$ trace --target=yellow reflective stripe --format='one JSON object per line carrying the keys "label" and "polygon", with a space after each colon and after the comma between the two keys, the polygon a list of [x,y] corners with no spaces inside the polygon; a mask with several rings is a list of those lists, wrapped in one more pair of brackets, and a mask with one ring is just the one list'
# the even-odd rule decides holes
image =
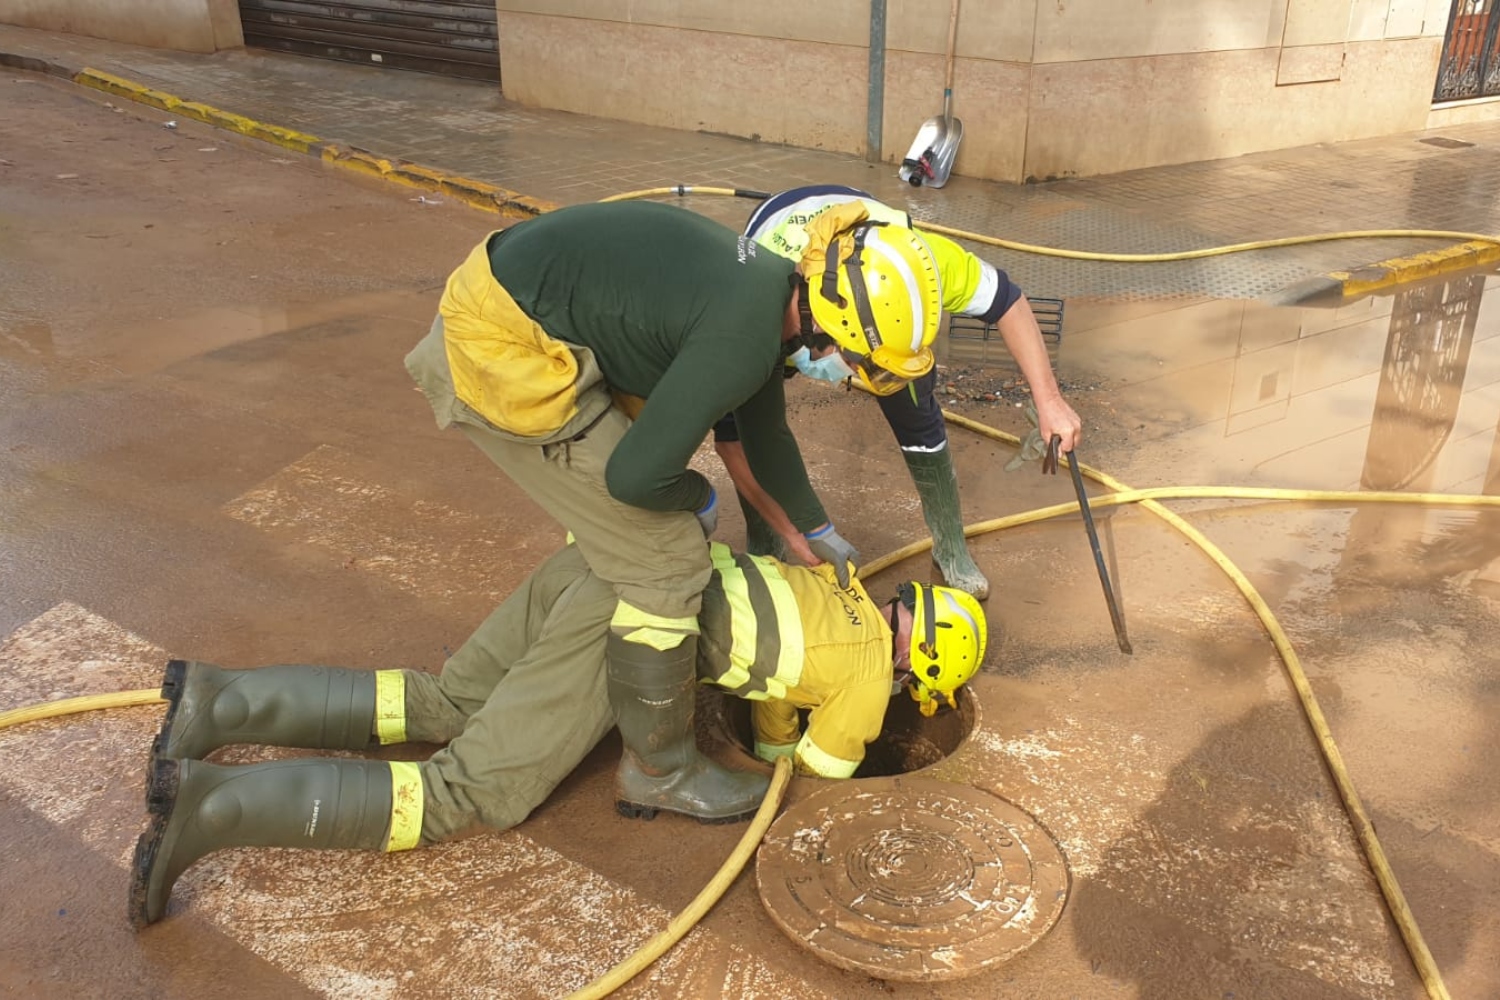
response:
{"label": "yellow reflective stripe", "polygon": [[696,617],[670,618],[651,614],[622,600],[617,603],[611,622],[611,627],[621,632],[637,629],[653,629],[667,631],[675,631],[683,635],[697,635],[699,630]]}
{"label": "yellow reflective stripe", "polygon": [[570,546],[576,543],[576,539],[573,532],[567,530],[565,537],[565,546]]}
{"label": "yellow reflective stripe", "polygon": [[375,733],[381,745],[407,743],[406,728],[405,691],[406,679],[402,670],[378,670],[375,677],[376,701]]}
{"label": "yellow reflective stripe", "polygon": [[651,647],[659,651],[674,649],[683,643],[688,636],[680,631],[670,631],[648,628],[642,628],[623,634],[624,641]]}
{"label": "yellow reflective stripe", "polygon": [[805,657],[805,642],[800,611],[793,591],[775,563],[766,557],[752,557],[751,561],[756,566],[767,586],[775,612],[779,646],[778,659],[773,677],[768,678],[767,691],[769,698],[784,698],[787,690],[800,685]]}
{"label": "yellow reflective stripe", "polygon": [[730,609],[731,648],[728,669],[715,683],[732,690],[749,683],[751,679],[750,669],[755,661],[758,636],[758,622],[750,601],[747,582],[730,549],[721,543],[710,543],[710,556],[713,568],[719,575],[722,589]]}
{"label": "yellow reflective stripe", "polygon": [[768,744],[756,740],[755,747],[755,756],[767,762],[774,762],[777,758],[793,756],[797,749],[797,744]]}
{"label": "yellow reflective stripe", "polygon": [[796,747],[796,761],[806,769],[817,776],[835,779],[845,779],[851,777],[857,769],[860,762],[841,759],[824,751],[815,744],[808,735],[804,735]]}
{"label": "yellow reflective stripe", "polygon": [[961,313],[977,304],[974,300],[985,282],[984,262],[954,241],[941,235],[917,229],[918,234],[927,244],[939,266],[944,310],[953,313]]}
{"label": "yellow reflective stripe", "polygon": [[413,762],[391,762],[392,802],[390,829],[385,850],[391,852],[412,849],[418,845],[422,829],[424,794],[419,765]]}

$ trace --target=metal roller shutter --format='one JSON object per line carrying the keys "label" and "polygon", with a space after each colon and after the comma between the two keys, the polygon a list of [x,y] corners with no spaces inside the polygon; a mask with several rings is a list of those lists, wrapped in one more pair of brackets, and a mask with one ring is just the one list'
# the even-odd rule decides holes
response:
{"label": "metal roller shutter", "polygon": [[496,82],[500,79],[495,6],[494,0],[239,0],[246,45],[306,55]]}

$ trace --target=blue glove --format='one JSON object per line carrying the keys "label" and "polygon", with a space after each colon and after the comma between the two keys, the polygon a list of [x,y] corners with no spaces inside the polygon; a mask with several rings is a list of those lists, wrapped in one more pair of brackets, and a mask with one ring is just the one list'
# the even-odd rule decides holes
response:
{"label": "blue glove", "polygon": [[859,559],[859,551],[839,535],[830,522],[822,527],[804,535],[814,553],[821,559],[833,565],[840,588],[848,588],[850,580],[850,564],[857,564]]}
{"label": "blue glove", "polygon": [[710,537],[716,529],[718,517],[716,490],[711,487],[708,500],[704,507],[694,512],[706,537]]}

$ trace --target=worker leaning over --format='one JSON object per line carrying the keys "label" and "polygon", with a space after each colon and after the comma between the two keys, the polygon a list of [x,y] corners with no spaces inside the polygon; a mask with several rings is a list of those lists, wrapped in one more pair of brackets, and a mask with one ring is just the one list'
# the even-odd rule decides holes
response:
{"label": "worker leaning over", "polygon": [[[802,262],[804,301],[811,307],[791,360],[804,375],[834,383],[854,378],[875,394],[915,483],[933,544],[933,557],[946,583],[984,600],[990,585],[971,557],[964,537],[957,482],[941,409],[934,395],[936,371],[930,346],[937,333],[942,309],[995,324],[1030,387],[1043,442],[1060,435],[1062,452],[1071,452],[1081,435],[1081,419],[1063,398],[1030,304],[1007,275],[945,237],[926,232],[914,234],[909,216],[850,186],[820,185],[793,189],[767,198],[751,215],[744,233],[775,254]],[[715,428],[716,446],[737,487],[747,523],[748,549],[753,552],[778,551],[779,540],[790,553],[807,558],[799,532],[758,482],[738,442],[736,418],[728,414]],[[923,286],[928,320],[919,337],[904,341],[888,334],[889,321],[911,299],[901,291],[900,248],[912,239],[924,245],[935,260],[940,282]],[[888,289],[865,297],[849,292],[861,286],[849,280],[856,271],[891,279],[876,287]],[[885,368],[857,362],[867,356]]]}
{"label": "worker leaning over", "polygon": [[[580,762],[613,723],[604,660],[617,600],[615,588],[592,571],[578,547],[570,545],[540,566],[435,674],[414,670],[369,670],[291,665],[232,671],[201,662],[172,660],[161,690],[170,705],[153,747],[147,786],[151,824],[137,842],[129,914],[138,927],[162,919],[174,882],[196,859],[231,845],[400,850],[442,842],[478,826],[504,830],[524,820]],[[831,565],[806,569],[763,557],[735,556],[724,545],[705,546],[713,569],[698,613],[697,678],[752,701],[756,754],[765,760],[791,755],[799,772],[830,778],[851,777],[882,725],[889,699],[906,687],[928,715],[970,679],[983,661],[988,633],[982,608],[963,591],[908,582],[886,606],[875,605],[857,578],[841,586]],[[343,758],[309,758],[227,767],[201,760],[217,747],[239,742],[326,749],[362,749],[375,743],[447,743],[423,763]],[[654,753],[653,762],[664,769],[684,764],[690,746],[675,742]],[[621,812],[651,818],[657,808],[621,799]],[[811,709],[806,732],[801,731],[798,709]]]}
{"label": "worker leaning over", "polygon": [[704,537],[717,521],[717,499],[710,483],[687,464],[720,416],[735,413],[750,467],[815,553],[845,573],[858,553],[835,531],[811,487],[797,445],[786,424],[781,370],[785,341],[797,331],[792,263],[696,213],[655,203],[579,205],[549,213],[487,237],[449,279],[432,331],[407,358],[407,367],[424,391],[442,428],[454,424],[530,496],[570,531],[590,568],[612,587],[617,598],[606,643],[609,691],[625,747],[617,778],[622,801],[719,822],[752,816],[768,786],[765,776],[727,770],[699,755],[693,747],[693,677],[700,594],[711,573]]}

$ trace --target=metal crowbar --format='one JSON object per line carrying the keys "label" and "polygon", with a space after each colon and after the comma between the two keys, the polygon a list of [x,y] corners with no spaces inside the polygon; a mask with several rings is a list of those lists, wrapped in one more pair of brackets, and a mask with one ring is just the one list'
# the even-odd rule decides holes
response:
{"label": "metal crowbar", "polygon": [[[1133,650],[1127,635],[1120,609],[1109,578],[1076,455],[1076,448],[1069,458],[1069,466],[1080,509],[1120,650],[1126,654],[1132,654]],[[1043,456],[1042,469],[1044,474],[1056,474],[1059,462],[1061,439],[1060,435],[1053,435]]]}

